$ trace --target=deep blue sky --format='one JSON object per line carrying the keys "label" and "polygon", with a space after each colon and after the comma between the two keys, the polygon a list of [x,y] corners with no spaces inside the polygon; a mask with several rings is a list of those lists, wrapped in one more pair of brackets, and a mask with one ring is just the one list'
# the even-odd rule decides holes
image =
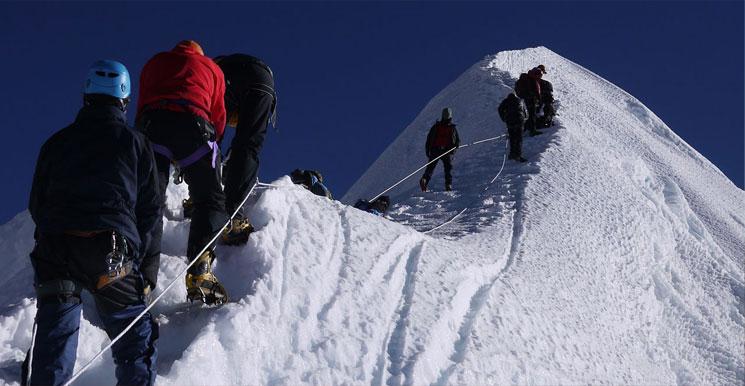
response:
{"label": "deep blue sky", "polygon": [[263,58],[274,69],[279,96],[279,132],[270,131],[262,156],[261,179],[267,182],[298,167],[322,170],[328,185],[339,198],[436,93],[481,58],[499,51],[543,45],[601,75],[641,100],[692,146],[717,165],[738,186],[743,188],[743,68],[743,2],[659,2],[441,3],[184,3],[0,3],[0,40],[3,53],[0,62],[0,123],[6,148],[1,153],[0,224],[25,208],[38,149],[48,136],[71,122],[80,106],[82,83],[88,66],[99,57],[124,61],[136,81],[145,60],[187,38],[201,42],[208,56],[242,51]]}

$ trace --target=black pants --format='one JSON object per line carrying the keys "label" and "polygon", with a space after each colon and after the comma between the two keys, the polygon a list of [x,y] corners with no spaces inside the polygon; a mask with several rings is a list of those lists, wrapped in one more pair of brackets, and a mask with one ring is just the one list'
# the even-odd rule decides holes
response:
{"label": "black pants", "polygon": [[[235,135],[232,141],[224,172],[224,178],[227,214],[231,215],[237,209],[256,181],[259,164],[259,154],[266,136],[268,123],[275,107],[274,83],[271,75],[264,68],[254,64],[245,64],[251,68],[240,73],[244,76],[234,80],[231,87],[235,89],[239,103],[238,110],[238,122]],[[236,217],[240,218],[244,217],[243,211],[239,210]]]}
{"label": "black pants", "polygon": [[[112,251],[110,233],[104,233],[90,238],[65,235],[40,235],[36,245],[30,256],[35,274],[35,285],[49,288],[54,281],[64,280],[76,283],[75,289],[67,292],[39,290],[39,298],[37,302],[36,329],[32,343],[32,348],[24,363],[22,374],[22,384],[62,384],[71,377],[76,357],[81,308],[80,290],[86,289],[94,296],[98,313],[109,338],[113,339],[146,308],[143,292],[144,281],[135,265],[128,275],[101,288],[96,290],[97,278],[106,272],[106,255]],[[118,384],[137,385],[150,385],[154,383],[156,371],[158,328],[150,314],[146,314],[112,348]]]}
{"label": "black pants", "polygon": [[548,102],[543,105],[543,119],[544,125],[545,127],[549,127],[553,125],[553,119],[555,115],[556,111],[553,105],[553,101],[549,102]]}
{"label": "black pants", "polygon": [[[225,179],[226,209],[230,215],[237,209],[256,181],[259,164],[259,156],[267,131],[267,127],[274,103],[274,96],[260,91],[249,90],[242,96],[238,124],[236,128],[236,133],[232,141],[228,159],[225,166]],[[243,212],[239,211],[237,217],[243,217]]]}
{"label": "black pants", "polygon": [[[192,259],[223,226],[227,221],[228,217],[225,210],[225,199],[218,170],[212,166],[212,154],[209,153],[190,165],[181,169],[184,176],[184,181],[188,184],[190,197],[193,201],[194,209],[191,220],[187,249],[187,258]],[[143,130],[153,143],[167,147],[173,154],[175,159],[184,159],[206,143],[204,132],[198,119],[187,113],[164,111],[156,111],[148,114],[143,123]],[[171,160],[156,152],[155,158],[159,176],[161,199],[161,203],[165,208],[166,190],[170,178],[169,173]],[[159,234],[153,242],[160,242],[161,234]]]}
{"label": "black pants", "polygon": [[523,124],[519,123],[515,125],[507,125],[509,142],[510,145],[509,158],[518,158],[522,156],[522,150],[523,128]]}
{"label": "black pants", "polygon": [[524,124],[524,128],[526,132],[532,133],[537,131],[536,123],[537,105],[537,100],[532,98],[526,98],[524,100],[528,113],[528,118]]}
{"label": "black pants", "polygon": [[[452,184],[452,166],[453,152],[451,152],[446,155],[440,158],[443,163],[444,167],[445,181],[446,185]],[[428,165],[425,171],[423,178],[429,181],[436,167],[438,162],[436,161]],[[451,149],[448,148],[444,148],[442,149],[433,149],[430,153],[429,161],[431,161]]]}

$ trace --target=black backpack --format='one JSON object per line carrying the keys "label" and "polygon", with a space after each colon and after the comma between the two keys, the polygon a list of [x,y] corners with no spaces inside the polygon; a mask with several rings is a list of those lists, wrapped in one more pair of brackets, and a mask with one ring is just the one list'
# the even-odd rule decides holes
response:
{"label": "black backpack", "polygon": [[522,73],[519,78],[515,84],[515,92],[517,96],[523,99],[529,98],[533,96],[534,92],[534,86],[530,83],[534,82],[527,73]]}
{"label": "black backpack", "polygon": [[300,184],[304,185],[309,188],[313,185],[313,177],[322,183],[323,181],[323,177],[320,172],[313,170],[309,170],[295,169],[290,175],[292,182],[296,184]]}
{"label": "black backpack", "polygon": [[510,94],[500,104],[498,111],[501,119],[509,125],[522,125],[527,118],[525,108],[523,102],[518,98]]}

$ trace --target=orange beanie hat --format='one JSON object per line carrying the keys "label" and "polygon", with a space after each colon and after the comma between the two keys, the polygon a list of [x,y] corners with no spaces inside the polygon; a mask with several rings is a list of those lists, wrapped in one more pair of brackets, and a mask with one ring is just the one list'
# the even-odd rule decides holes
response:
{"label": "orange beanie hat", "polygon": [[204,52],[201,46],[196,41],[192,40],[184,40],[180,42],[179,42],[175,48],[184,48],[193,50],[199,54],[203,56]]}

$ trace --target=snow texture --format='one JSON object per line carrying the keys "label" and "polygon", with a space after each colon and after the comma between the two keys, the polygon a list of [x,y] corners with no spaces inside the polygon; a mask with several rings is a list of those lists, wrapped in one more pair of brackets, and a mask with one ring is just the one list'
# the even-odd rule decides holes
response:
{"label": "snow texture", "polygon": [[[232,301],[221,308],[188,307],[182,277],[188,222],[181,220],[180,200],[187,194],[183,185],[169,187],[159,291],[174,278],[178,283],[154,309],[160,325],[158,385],[299,384],[445,385],[452,384],[743,384],[745,380],[745,211],[745,193],[673,132],[641,102],[595,74],[545,48],[502,52],[477,63],[430,101],[420,113],[343,198],[346,203],[377,194],[426,162],[423,146],[427,131],[444,106],[453,108],[463,144],[505,133],[495,109],[521,72],[544,63],[560,104],[557,126],[524,141],[525,164],[508,161],[497,179],[506,147],[503,139],[460,149],[455,156],[455,191],[442,193],[441,165],[430,183],[433,192],[419,192],[416,175],[389,193],[395,205],[384,219],[314,195],[281,178],[249,200],[249,215],[257,229],[245,247],[217,247],[216,273],[230,293]],[[22,359],[30,343],[35,306],[28,253],[33,245],[33,223],[25,212],[0,228],[4,265],[0,343],[0,383],[18,384]],[[84,307],[77,367],[81,366],[108,342],[90,304]],[[113,363],[108,353],[76,384],[87,385],[114,384]]]}

